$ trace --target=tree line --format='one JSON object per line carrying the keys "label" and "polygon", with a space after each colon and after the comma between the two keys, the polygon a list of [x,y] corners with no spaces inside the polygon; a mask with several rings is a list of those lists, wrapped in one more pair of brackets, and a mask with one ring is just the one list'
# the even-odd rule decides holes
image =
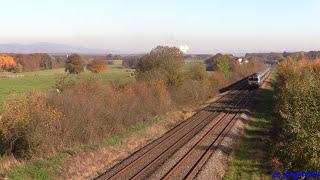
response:
{"label": "tree line", "polygon": [[47,54],[43,53],[35,53],[33,54],[0,54],[0,71],[18,72],[42,70],[51,69],[64,67],[65,59],[64,57],[55,56],[51,56]]}
{"label": "tree line", "polygon": [[276,61],[280,62],[284,61],[289,58],[291,58],[295,60],[302,60],[306,59],[311,60],[315,60],[320,58],[320,51],[311,51],[307,52],[302,51],[298,52],[292,52],[274,53],[247,53],[245,56],[245,58],[251,60],[270,61]]}
{"label": "tree line", "polygon": [[69,56],[52,56],[45,53],[36,53],[32,54],[0,54],[0,71],[14,72],[16,73],[32,71],[52,69],[59,68],[65,68],[67,72],[73,74],[77,74],[83,72],[85,67],[90,71],[95,73],[106,72],[107,68],[106,60],[102,58],[91,57],[85,56],[81,56],[77,54],[73,54]]}

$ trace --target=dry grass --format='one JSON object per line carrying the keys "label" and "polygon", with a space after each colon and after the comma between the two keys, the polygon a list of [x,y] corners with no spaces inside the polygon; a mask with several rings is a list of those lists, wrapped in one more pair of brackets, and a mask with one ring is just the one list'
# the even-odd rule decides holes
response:
{"label": "dry grass", "polygon": [[194,114],[194,110],[190,109],[186,111],[172,111],[165,114],[161,116],[157,123],[151,125],[134,133],[133,133],[126,137],[119,139],[120,143],[115,146],[111,146],[101,147],[95,150],[79,154],[66,160],[63,169],[64,169],[63,174],[60,176],[67,179],[89,179],[97,176],[97,172],[103,172],[126,157],[142,147],[149,142],[159,137],[173,127],[182,122],[186,119]]}
{"label": "dry grass", "polygon": [[17,159],[12,156],[8,156],[6,155],[1,157],[0,158],[0,180],[1,178],[1,174],[6,171],[7,171],[13,167],[19,165],[20,163]]}
{"label": "dry grass", "polygon": [[69,88],[61,89],[60,93],[53,91],[48,94],[37,92],[29,93],[23,96],[15,96],[5,102],[5,111],[0,122],[0,129],[7,143],[6,152],[11,153],[20,158],[30,158],[31,156],[44,157],[53,153],[59,151],[75,146],[79,146],[83,144],[92,144],[100,142],[105,137],[122,132],[126,128],[135,126],[137,123],[146,121],[151,118],[168,110],[171,103],[170,95],[163,82],[140,82],[130,83],[123,85],[118,84],[110,85],[105,85],[101,82],[94,79],[88,79],[65,85]]}

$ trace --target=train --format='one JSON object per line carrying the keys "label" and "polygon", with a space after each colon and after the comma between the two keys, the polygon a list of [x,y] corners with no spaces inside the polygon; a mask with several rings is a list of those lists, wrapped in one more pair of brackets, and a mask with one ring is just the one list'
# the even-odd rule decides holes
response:
{"label": "train", "polygon": [[270,73],[271,72],[271,68],[266,68],[266,69],[260,72],[252,74],[252,75],[248,77],[248,81],[247,81],[250,88],[255,89],[260,87],[266,79]]}

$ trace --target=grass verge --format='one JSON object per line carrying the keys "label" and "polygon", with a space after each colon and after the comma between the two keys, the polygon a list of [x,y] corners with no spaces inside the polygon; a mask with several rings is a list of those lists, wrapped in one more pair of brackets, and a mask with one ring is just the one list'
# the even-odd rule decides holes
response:
{"label": "grass verge", "polygon": [[159,116],[148,121],[140,123],[138,123],[135,127],[129,128],[123,133],[119,135],[117,135],[111,136],[107,138],[103,141],[101,145],[104,146],[115,146],[120,145],[122,140],[130,135],[135,132],[141,131],[153,125],[154,125],[160,121],[160,120]]}
{"label": "grass verge", "polygon": [[253,118],[249,121],[244,135],[241,136],[241,140],[237,148],[231,157],[226,174],[224,178],[225,179],[272,179],[272,160],[271,153],[273,145],[272,140],[271,134],[272,128],[273,108],[273,90],[270,85],[265,88],[261,90],[261,95],[257,99],[253,113]]}
{"label": "grass verge", "polygon": [[49,179],[53,179],[51,175],[57,174],[59,171],[60,165],[63,161],[65,155],[61,154],[58,154],[46,160],[35,160],[23,163],[15,168],[5,173],[5,176],[9,178],[9,179],[20,180],[26,180],[30,179],[38,180]]}

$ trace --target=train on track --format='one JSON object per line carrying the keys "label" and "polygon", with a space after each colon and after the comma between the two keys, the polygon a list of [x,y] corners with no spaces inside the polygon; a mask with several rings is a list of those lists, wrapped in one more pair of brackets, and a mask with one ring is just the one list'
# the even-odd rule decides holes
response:
{"label": "train on track", "polygon": [[268,68],[260,72],[254,74],[248,77],[248,84],[250,88],[259,88],[261,86],[268,76],[270,74],[271,68]]}

